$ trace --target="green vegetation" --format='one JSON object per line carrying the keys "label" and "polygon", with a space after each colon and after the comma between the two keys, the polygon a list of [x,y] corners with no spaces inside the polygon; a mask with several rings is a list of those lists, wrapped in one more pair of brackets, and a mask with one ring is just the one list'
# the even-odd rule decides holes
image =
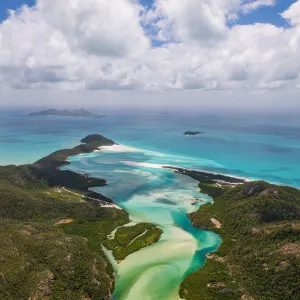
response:
{"label": "green vegetation", "polygon": [[[223,242],[220,248],[216,253],[209,255],[206,265],[201,269],[189,276],[182,284],[180,293],[183,298],[197,300],[208,300],[239,299],[244,295],[244,299],[267,300],[271,299],[282,300],[300,299],[300,193],[298,189],[273,185],[263,182],[251,182],[232,188],[215,187],[212,191],[217,195],[214,199],[214,204],[207,204],[201,207],[197,212],[190,215],[193,225],[202,229],[214,230],[221,235]],[[220,229],[216,229],[210,218],[218,219],[222,225]]]}
{"label": "green vegetation", "polygon": [[107,239],[103,244],[107,249],[113,250],[113,254],[116,260],[119,261],[123,260],[129,255],[141,249],[155,243],[159,240],[163,231],[156,226],[152,224],[146,223],[141,223],[133,226],[122,227],[118,228],[113,239]]}
{"label": "green vegetation", "polygon": [[[114,287],[113,270],[100,246],[107,241],[107,236],[116,228],[129,222],[128,216],[125,211],[114,208],[102,208],[97,201],[86,201],[85,196],[112,201],[87,189],[91,187],[105,184],[105,180],[94,178],[68,171],[62,171],[57,168],[63,164],[67,154],[78,154],[78,150],[62,150],[51,155],[32,165],[0,167],[0,299],[10,300],[47,299],[63,300],[92,299],[109,300]],[[150,224],[143,228],[151,228],[145,235],[141,236],[140,246],[135,244],[139,237],[131,244],[136,248],[130,250],[128,245],[123,245],[126,254],[119,250],[119,256],[125,256],[154,241],[154,230]],[[100,136],[96,135],[83,140],[83,149],[89,151],[101,144],[114,143]],[[120,229],[119,240],[132,240],[137,233],[125,232]],[[142,230],[143,225],[138,225],[136,231]]]}
{"label": "green vegetation", "polygon": [[81,141],[81,144],[71,149],[65,149],[57,151],[53,153],[48,156],[41,159],[34,164],[40,166],[44,168],[51,169],[55,169],[63,165],[68,164],[67,158],[71,156],[75,156],[84,153],[90,153],[96,150],[102,146],[110,146],[116,144],[111,140],[106,138],[101,135],[95,134],[84,137]]}
{"label": "green vegetation", "polygon": [[101,248],[93,245],[93,240],[86,239],[71,230],[65,232],[60,228],[67,225],[56,225],[59,221],[79,223],[88,225],[96,222],[101,223],[102,240],[106,238],[105,234],[110,232],[117,226],[128,223],[128,215],[123,211],[111,208],[101,208],[97,202],[87,202],[81,197],[58,188],[52,188],[47,185],[47,180],[41,180],[34,175],[28,166],[9,166],[0,168],[0,223],[1,229],[0,234],[1,238],[0,253],[0,299],[43,299],[44,296],[48,296],[52,299],[81,299],[88,297],[95,299],[110,299],[113,286],[112,270]]}
{"label": "green vegetation", "polygon": [[201,193],[206,194],[214,198],[221,196],[229,187],[227,186],[217,186],[213,183],[199,183],[199,188],[200,186]]}
{"label": "green vegetation", "polygon": [[96,252],[100,251],[102,254],[101,245],[104,245],[107,249],[112,250],[116,260],[120,261],[125,259],[128,255],[137,251],[158,241],[162,232],[159,228],[152,224],[141,223],[134,226],[125,227],[121,227],[117,230],[114,238],[112,240],[106,237],[117,227],[127,223],[128,219],[125,217],[112,220],[110,226],[107,226],[107,222],[103,222],[103,220],[97,220],[86,222],[78,221],[74,221],[68,224],[59,225],[65,231],[63,232],[70,234],[75,234],[87,238],[89,248]]}
{"label": "green vegetation", "polygon": [[89,188],[106,185],[106,181],[103,179],[89,177],[89,174],[80,174],[67,170],[59,170],[61,166],[69,164],[67,160],[68,157],[78,155],[84,153],[90,153],[97,149],[101,146],[114,145],[113,141],[97,134],[86,136],[81,140],[81,144],[71,149],[65,149],[57,151],[39,160],[34,164],[26,166],[30,173],[37,178],[38,181],[45,181],[46,184],[52,187],[57,186],[65,187],[69,189],[73,189],[88,197],[106,201],[107,202],[111,202],[111,200],[99,194],[89,190]]}
{"label": "green vegetation", "polygon": [[128,244],[134,239],[147,231],[150,231],[157,227],[156,226],[152,224],[146,223],[140,223],[133,226],[129,226],[118,228],[118,229],[115,234],[115,238],[120,245],[126,245]]}
{"label": "green vegetation", "polygon": [[174,170],[176,172],[185,175],[189,176],[202,183],[210,183],[214,184],[218,182],[219,181],[224,183],[222,184],[235,183],[245,183],[245,180],[240,178],[233,177],[225,175],[213,173],[202,171],[196,171],[187,169],[179,168],[180,167],[165,166],[165,168]]}
{"label": "green vegetation", "polygon": [[181,287],[180,294],[183,299],[198,299],[209,300],[214,299],[219,300],[236,300],[241,299],[241,294],[236,292],[238,288],[236,282],[231,278],[227,268],[224,266],[224,262],[221,262],[211,259],[205,265],[202,269],[194,273],[187,278],[183,283]]}

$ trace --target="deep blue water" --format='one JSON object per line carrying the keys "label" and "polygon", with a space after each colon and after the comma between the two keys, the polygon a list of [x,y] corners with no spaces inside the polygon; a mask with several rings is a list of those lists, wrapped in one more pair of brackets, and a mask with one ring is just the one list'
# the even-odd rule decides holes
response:
{"label": "deep blue water", "polygon": [[[100,111],[107,118],[97,119],[62,117],[29,117],[26,110],[5,111],[0,111],[0,164],[13,164],[30,163],[58,149],[75,146],[83,136],[92,133],[100,133],[112,139],[121,144],[168,154],[165,158],[156,157],[152,163],[164,163],[235,175],[250,178],[263,179],[268,181],[300,187],[300,174],[298,170],[300,161],[300,118],[290,116],[270,115],[256,115],[221,113],[194,111],[164,111],[160,110],[136,111]],[[185,130],[199,130],[206,133],[200,136],[187,137],[182,134]]]}

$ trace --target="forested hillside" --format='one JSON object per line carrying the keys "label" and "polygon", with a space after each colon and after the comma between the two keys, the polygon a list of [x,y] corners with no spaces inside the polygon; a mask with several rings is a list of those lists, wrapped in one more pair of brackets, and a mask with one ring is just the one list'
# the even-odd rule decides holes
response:
{"label": "forested hillside", "polygon": [[[200,208],[197,212],[190,215],[193,224],[198,228],[213,230],[219,233],[223,240],[221,247],[216,253],[209,255],[205,267],[187,278],[181,287],[181,295],[188,300],[211,300],[234,299],[277,300],[300,300],[300,191],[295,188],[272,185],[265,182],[250,182],[233,188],[220,186],[210,183],[200,184],[200,188],[208,193],[211,191],[214,196],[214,204],[207,204]],[[218,220],[221,224],[219,230],[212,221]]]}
{"label": "forested hillside", "polygon": [[[127,224],[129,220],[127,213],[114,205],[111,200],[97,193],[89,191],[90,187],[105,185],[106,181],[102,179],[92,178],[85,174],[79,174],[69,171],[63,171],[59,169],[69,155],[76,155],[80,153],[93,151],[103,144],[113,144],[113,142],[99,135],[92,135],[83,139],[82,144],[72,149],[58,151],[32,165],[0,167],[0,299],[11,300],[21,300],[60,299],[65,300],[92,299],[109,300],[114,289],[114,282],[113,269],[103,251],[102,244],[113,250],[117,259],[123,259],[128,255],[155,242],[160,238],[161,230],[150,224],[140,224],[134,227],[120,228],[116,231],[116,239],[109,240],[108,235],[119,226]],[[97,199],[106,201],[107,207],[102,207]]]}
{"label": "forested hillside", "polygon": [[[113,283],[112,270],[102,251],[101,242],[117,226],[128,222],[128,215],[123,211],[111,208],[102,208],[95,202],[87,202],[80,197],[59,188],[50,187],[44,182],[34,176],[26,166],[18,167],[12,166],[8,167],[0,167],[0,207],[1,239],[0,250],[1,270],[0,299],[41,299],[45,296],[49,296],[53,299],[109,299],[112,291]],[[75,220],[83,224],[98,222],[102,224],[102,229],[99,233],[97,251],[91,249],[88,239],[78,235],[66,234],[61,228],[60,223],[68,223]]]}

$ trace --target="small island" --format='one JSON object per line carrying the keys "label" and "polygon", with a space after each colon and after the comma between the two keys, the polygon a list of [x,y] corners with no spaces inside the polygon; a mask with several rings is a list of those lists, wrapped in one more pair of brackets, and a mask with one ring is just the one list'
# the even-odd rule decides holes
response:
{"label": "small island", "polygon": [[196,136],[202,134],[203,134],[203,132],[197,131],[187,131],[183,133],[184,135],[189,136]]}
{"label": "small island", "polygon": [[95,118],[99,118],[104,117],[104,116],[92,113],[82,108],[81,109],[69,110],[64,109],[64,110],[49,109],[41,111],[30,113],[29,116],[61,116],[78,117]]}

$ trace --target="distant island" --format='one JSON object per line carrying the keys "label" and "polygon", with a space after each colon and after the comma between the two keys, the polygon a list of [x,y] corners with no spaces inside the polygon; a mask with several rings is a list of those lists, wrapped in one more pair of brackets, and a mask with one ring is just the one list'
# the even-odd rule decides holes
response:
{"label": "distant island", "polygon": [[198,135],[203,134],[203,132],[197,131],[187,131],[183,133],[184,135],[189,136],[194,136]]}
{"label": "distant island", "polygon": [[65,109],[63,110],[49,109],[41,111],[30,113],[29,116],[65,116],[80,117],[95,118],[99,118],[104,117],[104,116],[92,113],[82,108],[83,109],[67,110]]}

